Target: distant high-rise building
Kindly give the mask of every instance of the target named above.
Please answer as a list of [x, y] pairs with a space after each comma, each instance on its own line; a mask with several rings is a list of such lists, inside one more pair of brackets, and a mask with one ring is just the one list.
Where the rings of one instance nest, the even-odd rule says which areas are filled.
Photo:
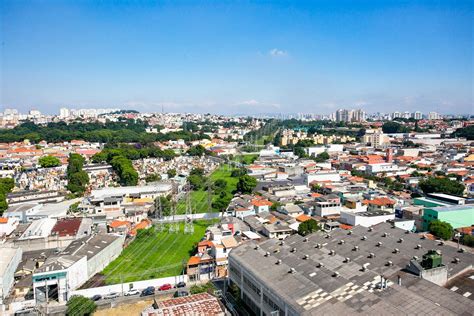
[[441, 119], [441, 117], [439, 113], [435, 112], [429, 112], [428, 117], [429, 120], [437, 120]]
[[59, 117], [63, 119], [68, 118], [70, 114], [71, 116], [71, 111], [67, 108], [60, 108], [59, 111]]
[[352, 110], [342, 109], [338, 109], [334, 114], [335, 121], [340, 122], [361, 122], [366, 120], [366, 114], [364, 111], [360, 109]]
[[393, 112], [392, 115], [392, 119], [398, 118], [402, 118], [400, 117], [402, 116], [400, 112], [396, 111], [397, 112]]
[[422, 113], [419, 111], [417, 111], [413, 113], [413, 118], [416, 120], [421, 120], [422, 118]]
[[403, 118], [406, 119], [410, 119], [411, 117], [411, 113], [407, 111], [406, 110], [403, 114]]

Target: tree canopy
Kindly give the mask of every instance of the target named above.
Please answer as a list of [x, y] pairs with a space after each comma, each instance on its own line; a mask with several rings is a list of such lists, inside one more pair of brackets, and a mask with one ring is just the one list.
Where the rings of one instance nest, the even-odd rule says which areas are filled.
[[465, 189], [464, 185], [460, 182], [453, 180], [448, 179], [450, 178], [436, 177], [429, 177], [419, 182], [419, 186], [424, 193], [442, 193], [456, 195], [462, 195]]
[[44, 168], [56, 167], [61, 165], [61, 164], [60, 160], [56, 157], [49, 155], [48, 155], [40, 158], [39, 161], [40, 166]]
[[434, 220], [429, 223], [429, 225], [428, 230], [434, 235], [444, 240], [448, 240], [452, 238], [453, 232], [454, 231], [452, 226], [448, 223], [443, 221], [438, 220]]
[[405, 133], [409, 131], [407, 127], [399, 123], [392, 121], [388, 121], [390, 122], [385, 122], [382, 127], [383, 132], [391, 134], [392, 133]]
[[474, 140], [474, 125], [470, 125], [465, 127], [457, 129], [453, 134], [454, 137], [464, 137], [468, 140]]
[[13, 178], [0, 178], [0, 215], [8, 208], [7, 197], [8, 193], [10, 193], [14, 187], [14, 182]]
[[298, 234], [305, 236], [312, 233], [317, 231], [321, 229], [320, 228], [317, 221], [313, 219], [309, 219], [301, 223], [298, 227]]
[[87, 173], [82, 169], [84, 164], [85, 160], [81, 155], [75, 153], [71, 153], [68, 160], [67, 175], [68, 182], [67, 187], [68, 190], [75, 194], [83, 194], [89, 182], [89, 178]]
[[240, 177], [239, 176], [239, 180], [237, 184], [237, 191], [239, 191], [242, 193], [251, 193], [256, 186], [257, 185], [257, 181], [255, 178], [248, 175], [244, 175]]

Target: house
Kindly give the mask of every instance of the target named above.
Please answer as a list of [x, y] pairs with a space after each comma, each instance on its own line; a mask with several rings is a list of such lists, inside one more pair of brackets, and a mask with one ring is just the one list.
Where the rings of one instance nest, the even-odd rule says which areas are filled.
[[278, 208], [278, 212], [288, 215], [294, 218], [298, 217], [300, 215], [304, 214], [304, 212], [303, 208], [296, 204], [287, 204], [283, 206], [281, 206]]
[[362, 203], [368, 206], [367, 210], [370, 212], [371, 211], [377, 212], [379, 211], [390, 212], [394, 212], [394, 206], [396, 202], [386, 197], [378, 197], [371, 200], [363, 200]]
[[278, 222], [265, 224], [263, 226], [262, 234], [272, 239], [272, 238], [279, 239], [284, 239], [292, 234], [295, 231], [285, 222], [284, 222], [276, 221]]
[[124, 235], [126, 235], [130, 233], [132, 227], [132, 223], [128, 221], [114, 220], [108, 224], [108, 232], [112, 233], [116, 233]]
[[334, 194], [330, 194], [328, 195], [321, 196], [317, 198], [316, 197], [316, 202], [314, 208], [314, 215], [323, 217], [331, 215], [336, 215], [340, 214], [341, 208], [341, 201], [340, 197]]

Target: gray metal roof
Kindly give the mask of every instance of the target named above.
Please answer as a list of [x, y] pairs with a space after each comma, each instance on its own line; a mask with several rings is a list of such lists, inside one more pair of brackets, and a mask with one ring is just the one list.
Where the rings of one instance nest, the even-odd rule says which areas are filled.
[[[253, 277], [261, 282], [274, 293], [283, 299], [301, 314], [346, 314], [351, 313], [404, 314], [427, 313], [432, 315], [439, 314], [457, 314], [470, 313], [474, 308], [474, 302], [458, 294], [409, 274], [401, 272], [414, 256], [422, 257], [429, 249], [440, 249], [443, 254], [443, 263], [447, 266], [450, 277], [472, 267], [474, 256], [466, 252], [460, 253], [454, 248], [429, 239], [421, 239], [419, 235], [405, 232], [386, 223], [375, 225], [371, 231], [364, 227], [356, 227], [350, 232], [343, 230], [334, 231], [329, 234], [318, 232], [305, 238], [298, 235], [289, 236], [283, 243], [273, 238], [260, 243], [257, 250], [254, 242], [245, 243], [234, 249], [229, 256], [229, 261], [245, 268]], [[390, 279], [388, 288], [380, 291], [376, 288], [380, 281], [380, 274]], [[398, 274], [402, 275], [402, 286], [395, 285]], [[454, 257], [460, 258], [459, 264], [451, 263]], [[362, 265], [369, 263], [368, 268], [364, 270]], [[369, 258], [369, 253], [375, 253], [374, 258]], [[290, 268], [294, 268], [296, 273], [289, 273]], [[387, 261], [391, 261], [393, 265], [389, 266]], [[316, 248], [319, 243], [322, 248]], [[279, 265], [276, 260], [282, 260]], [[377, 246], [378, 241], [383, 244]], [[396, 254], [394, 248], [399, 250]]]

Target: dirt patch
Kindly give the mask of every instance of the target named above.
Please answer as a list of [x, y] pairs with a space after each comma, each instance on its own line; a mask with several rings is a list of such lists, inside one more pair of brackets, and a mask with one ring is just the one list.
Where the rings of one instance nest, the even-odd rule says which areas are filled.
[[100, 310], [98, 310], [92, 315], [97, 316], [111, 316], [109, 315], [118, 316], [123, 316], [140, 315], [143, 310], [144, 309], [149, 306], [153, 303], [153, 302], [152, 298], [151, 300], [144, 300], [136, 303], [126, 304], [121, 305], [113, 308], [109, 308]]

